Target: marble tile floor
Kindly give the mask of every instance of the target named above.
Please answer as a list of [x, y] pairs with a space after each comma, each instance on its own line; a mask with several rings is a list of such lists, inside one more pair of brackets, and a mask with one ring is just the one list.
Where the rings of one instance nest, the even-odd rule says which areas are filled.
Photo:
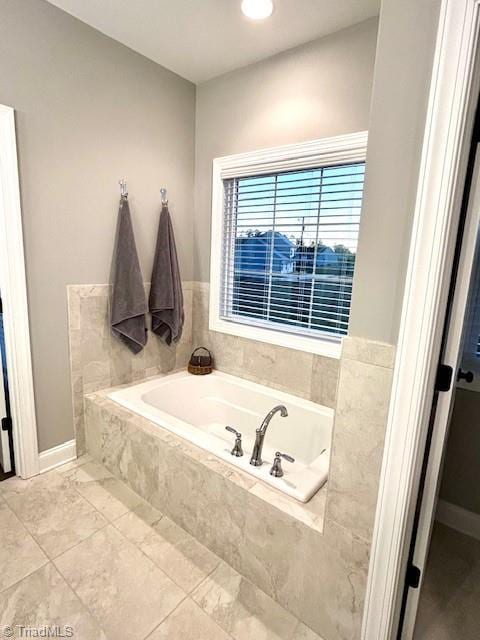
[[252, 640], [322, 640], [316, 634], [173, 522], [151, 507], [97, 463], [85, 457], [27, 481], [12, 478], [0, 483], [0, 637], [26, 638], [25, 630], [53, 628], [57, 635], [71, 632], [74, 640]]
[[456, 531], [437, 522], [434, 528], [423, 588], [422, 589], [414, 635], [414, 640], [478, 640], [480, 634], [480, 541]]

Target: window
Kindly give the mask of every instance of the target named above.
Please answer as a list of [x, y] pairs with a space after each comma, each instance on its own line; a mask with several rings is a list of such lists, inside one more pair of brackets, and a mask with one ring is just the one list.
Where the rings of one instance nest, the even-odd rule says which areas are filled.
[[339, 341], [348, 331], [353, 276], [359, 229], [365, 167], [366, 134], [355, 135], [289, 147], [252, 154], [219, 159], [214, 174], [214, 191], [212, 254], [211, 311], [210, 325], [212, 329], [329, 355], [338, 355]]

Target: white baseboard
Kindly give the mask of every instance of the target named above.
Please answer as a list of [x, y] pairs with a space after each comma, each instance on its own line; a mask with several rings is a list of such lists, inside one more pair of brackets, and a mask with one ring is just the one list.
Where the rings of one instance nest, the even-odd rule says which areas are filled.
[[42, 452], [39, 455], [39, 470], [41, 474], [61, 465], [76, 459], [76, 442], [74, 439]]
[[464, 534], [480, 540], [480, 514], [468, 510], [443, 500], [439, 500], [437, 508], [436, 517], [437, 521]]

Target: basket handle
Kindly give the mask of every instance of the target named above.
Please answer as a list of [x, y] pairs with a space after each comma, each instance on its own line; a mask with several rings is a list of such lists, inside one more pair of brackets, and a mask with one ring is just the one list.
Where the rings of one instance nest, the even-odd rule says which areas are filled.
[[211, 352], [207, 348], [203, 346], [199, 346], [192, 352], [191, 356], [194, 356], [198, 351], [203, 350], [207, 352], [211, 359]]

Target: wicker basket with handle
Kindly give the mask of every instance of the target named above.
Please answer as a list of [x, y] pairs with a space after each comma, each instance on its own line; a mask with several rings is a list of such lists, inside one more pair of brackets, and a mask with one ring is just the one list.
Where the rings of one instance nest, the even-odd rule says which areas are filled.
[[207, 348], [200, 346], [195, 349], [191, 355], [188, 367], [188, 372], [194, 375], [206, 375], [212, 373], [213, 369], [213, 359], [211, 353]]

